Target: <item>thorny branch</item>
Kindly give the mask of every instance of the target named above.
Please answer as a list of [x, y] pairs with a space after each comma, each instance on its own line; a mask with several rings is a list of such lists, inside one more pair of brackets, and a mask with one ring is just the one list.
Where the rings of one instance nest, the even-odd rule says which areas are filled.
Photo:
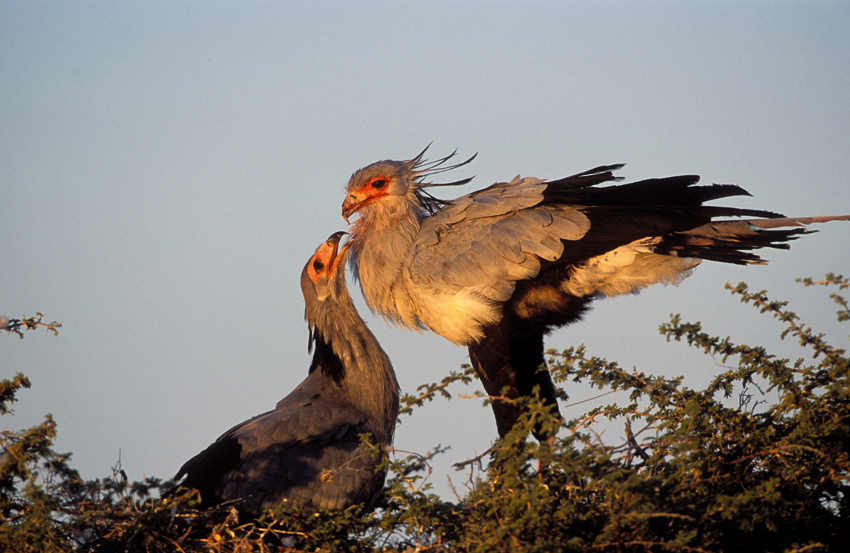
[[62, 323], [55, 321], [48, 323], [42, 321], [44, 315], [38, 311], [35, 316], [28, 318], [24, 316], [20, 319], [10, 319], [4, 316], [0, 316], [0, 330], [6, 330], [9, 334], [13, 333], [17, 334], [20, 339], [24, 338], [23, 330], [34, 330], [40, 326], [45, 327], [46, 331], [52, 332], [58, 336], [58, 329], [62, 327]]

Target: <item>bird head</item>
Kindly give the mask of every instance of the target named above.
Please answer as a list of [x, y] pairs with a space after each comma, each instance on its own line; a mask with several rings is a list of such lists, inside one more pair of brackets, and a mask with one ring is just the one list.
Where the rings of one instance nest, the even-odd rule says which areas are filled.
[[472, 177], [449, 183], [426, 183], [422, 181], [426, 176], [451, 170], [470, 163], [477, 154], [463, 162], [451, 165], [443, 165], [456, 155], [456, 151], [446, 157], [433, 161], [423, 160], [426, 148], [418, 156], [406, 161], [383, 160], [372, 164], [357, 171], [352, 175], [346, 188], [347, 194], [342, 206], [342, 214], [346, 221], [355, 213], [359, 213], [361, 218], [368, 217], [374, 214], [391, 216], [407, 210], [411, 201], [419, 208], [432, 213], [444, 203], [427, 193], [424, 189], [429, 187], [440, 186], [462, 185], [471, 181]]
[[340, 298], [340, 290], [345, 288], [344, 265], [341, 261], [346, 257], [350, 246], [348, 242], [340, 250], [339, 243], [342, 237], [348, 233], [340, 231], [333, 234], [319, 247], [304, 267], [301, 277], [301, 284], [307, 310], [306, 316], [310, 320], [310, 310], [330, 297], [336, 299]]

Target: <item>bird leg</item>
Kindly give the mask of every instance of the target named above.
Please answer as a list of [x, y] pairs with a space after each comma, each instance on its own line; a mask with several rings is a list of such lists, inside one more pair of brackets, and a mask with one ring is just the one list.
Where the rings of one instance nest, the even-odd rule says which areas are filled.
[[[556, 389], [548, 370], [538, 370], [545, 366], [543, 340], [544, 330], [531, 330], [514, 325], [509, 317], [505, 317], [501, 322], [485, 329], [484, 336], [480, 341], [470, 344], [468, 350], [472, 364], [486, 391], [493, 399], [491, 403], [500, 437], [504, 437], [513, 427], [523, 413], [521, 408], [509, 400], [524, 396], [530, 396], [535, 386], [539, 386], [540, 398], [547, 404], [554, 405], [557, 413]], [[540, 428], [533, 430], [535, 438], [541, 439]], [[502, 394], [504, 387], [510, 388], [506, 396]]]

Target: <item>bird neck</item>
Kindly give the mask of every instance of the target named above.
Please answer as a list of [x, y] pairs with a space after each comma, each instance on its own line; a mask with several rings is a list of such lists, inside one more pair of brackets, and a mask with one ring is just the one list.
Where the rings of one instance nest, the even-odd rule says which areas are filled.
[[412, 200], [403, 204], [399, 202], [391, 209], [381, 207], [382, 212], [370, 211], [355, 222], [352, 231], [351, 265], [355, 279], [360, 283], [364, 298], [369, 308], [391, 322], [410, 328], [422, 328], [418, 318], [411, 309], [412, 305], [404, 282], [403, 265], [418, 233], [425, 214], [418, 202]]
[[328, 309], [320, 320], [316, 321], [311, 333], [314, 350], [314, 354], [310, 369], [311, 374], [317, 371], [337, 388], [351, 405], [368, 414], [370, 430], [380, 439], [388, 443], [392, 439], [399, 407], [399, 387], [390, 360], [355, 309], [346, 293], [339, 301], [334, 303], [334, 309]]

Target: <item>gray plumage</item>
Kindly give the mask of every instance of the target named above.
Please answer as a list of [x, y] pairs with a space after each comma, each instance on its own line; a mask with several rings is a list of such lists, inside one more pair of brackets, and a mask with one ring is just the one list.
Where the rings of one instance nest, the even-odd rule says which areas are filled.
[[185, 477], [181, 485], [200, 490], [203, 507], [228, 501], [254, 516], [285, 501], [312, 509], [342, 509], [354, 504], [370, 507], [382, 491], [385, 473], [376, 471], [378, 460], [360, 446], [359, 434], [370, 433], [373, 443], [386, 447], [392, 444], [399, 404], [398, 385], [389, 359], [354, 308], [346, 287], [344, 266], [348, 244], [338, 253], [338, 243], [343, 233], [337, 233], [319, 247], [302, 272], [301, 283], [313, 357], [307, 378], [270, 411], [235, 426], [205, 450], [183, 465], [175, 478]]
[[[556, 405], [554, 387], [547, 372], [537, 370], [543, 363], [543, 336], [551, 330], [579, 320], [594, 298], [636, 292], [654, 283], [680, 283], [703, 259], [740, 264], [764, 263], [753, 251], [760, 248], [788, 248], [787, 242], [808, 231], [802, 225], [844, 218], [848, 216], [789, 219], [767, 211], [702, 205], [712, 200], [748, 193], [735, 185], [696, 186], [700, 177], [690, 175], [605, 186], [599, 184], [621, 180], [613, 175], [622, 165], [603, 166], [555, 181], [516, 177], [450, 201], [435, 199], [428, 191], [431, 187], [464, 184], [471, 178], [445, 184], [426, 182], [427, 176], [461, 167], [476, 157], [454, 165], [445, 165], [455, 154], [430, 162], [423, 160], [424, 151], [409, 161], [380, 161], [355, 172], [348, 183], [342, 216], [360, 215], [352, 225], [352, 266], [369, 308], [396, 324], [411, 329], [428, 328], [457, 344], [469, 347], [471, 360], [489, 395], [499, 396], [506, 385], [509, 398], [531, 393], [533, 386], [540, 386], [543, 397]], [[520, 412], [498, 399], [492, 403], [501, 436], [510, 430]], [[757, 217], [749, 221], [717, 221], [718, 217]]]

